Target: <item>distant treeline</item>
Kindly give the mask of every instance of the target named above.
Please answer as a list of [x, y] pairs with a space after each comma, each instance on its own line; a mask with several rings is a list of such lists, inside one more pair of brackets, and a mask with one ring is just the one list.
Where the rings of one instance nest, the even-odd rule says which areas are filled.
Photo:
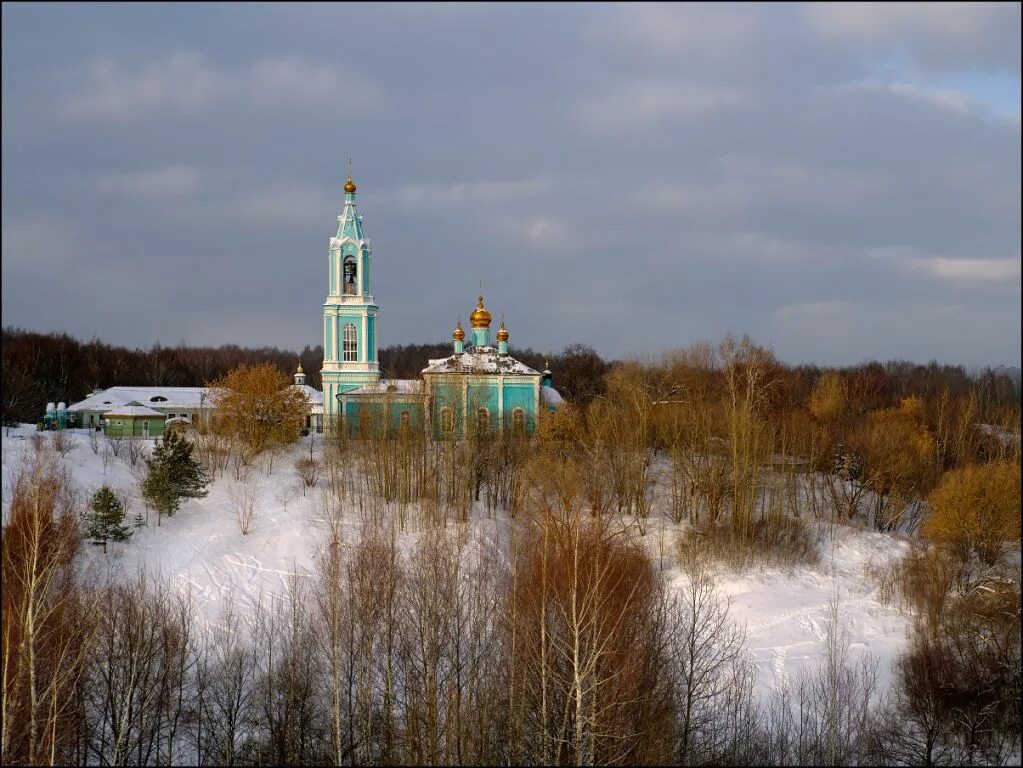
[[[304, 347], [301, 352], [271, 347], [252, 348], [226, 344], [219, 347], [163, 346], [157, 343], [147, 350], [108, 345], [95, 338], [85, 343], [65, 333], [41, 333], [10, 327], [2, 329], [3, 423], [34, 422], [40, 419], [48, 401], [78, 402], [95, 389], [119, 385], [156, 386], [203, 386], [241, 364], [272, 363], [289, 376], [300, 361], [310, 386], [321, 388], [322, 345]], [[979, 390], [983, 403], [993, 406], [1013, 404], [1019, 398], [1019, 380], [998, 369], [987, 369], [973, 376], [960, 366], [893, 361], [886, 363], [871, 362], [841, 369], [843, 373], [870, 391], [871, 407], [882, 408], [896, 404], [900, 398], [915, 394], [927, 398], [945, 389], [954, 395]], [[618, 362], [605, 360], [591, 347], [583, 344], [571, 344], [558, 353], [543, 354], [530, 348], [509, 350], [515, 358], [539, 371], [549, 362], [557, 389], [571, 402], [586, 403], [605, 392], [605, 376]], [[382, 374], [385, 378], [417, 378], [429, 359], [451, 355], [451, 343], [393, 345], [378, 350]], [[807, 366], [782, 366], [787, 389], [801, 402], [823, 372], [833, 369]]]

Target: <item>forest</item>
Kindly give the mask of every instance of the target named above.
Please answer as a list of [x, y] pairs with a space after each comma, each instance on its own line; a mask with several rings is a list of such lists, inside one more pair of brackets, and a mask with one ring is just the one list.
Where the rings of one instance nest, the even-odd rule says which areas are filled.
[[[1, 744], [4, 764], [430, 764], [913, 765], [1018, 763], [1020, 752], [1020, 403], [1015, 382], [993, 371], [970, 377], [962, 367], [873, 362], [839, 369], [785, 365], [769, 349], [731, 336], [717, 345], [697, 344], [652, 359], [609, 362], [577, 344], [549, 361], [569, 405], [542, 419], [535, 439], [504, 435], [440, 444], [409, 430], [325, 441], [293, 466], [318, 505], [324, 538], [313, 574], [247, 608], [228, 603], [216, 625], [203, 622], [191, 596], [150, 571], [119, 578], [80, 567], [87, 501], [67, 464], [68, 436], [35, 434], [5, 496]], [[838, 527], [861, 528], [910, 541], [905, 558], [872, 576], [912, 618], [910, 637], [882, 692], [876, 660], [852, 653], [835, 603], [822, 664], [765, 700], [756, 698], [744, 632], [714, 589], [714, 572], [817, 565], [824, 535]], [[263, 362], [283, 390], [297, 356], [278, 350], [124, 350], [62, 337], [4, 331], [4, 420], [32, 412], [30, 386], [8, 404], [7, 380], [45, 382], [43, 401], [87, 375], [88, 384], [241, 382]], [[279, 465], [301, 425], [254, 435], [225, 409], [223, 416], [173, 439], [195, 499], [207, 483], [225, 483], [242, 537], [248, 532], [255, 474], [291, 471]], [[95, 439], [94, 455], [131, 463], [141, 497], [157, 503], [163, 448], [141, 456]], [[391, 375], [413, 376], [423, 357], [446, 355], [447, 345], [391, 348], [381, 362]], [[654, 531], [682, 578], [670, 583], [650, 549]], [[316, 350], [306, 349], [302, 367], [317, 371]]]
[[[310, 386], [321, 389], [320, 372], [323, 355], [321, 346], [305, 347], [299, 352], [268, 347], [248, 348], [231, 345], [216, 347], [164, 346], [158, 343], [145, 350], [108, 345], [95, 338], [84, 343], [65, 333], [42, 333], [7, 327], [0, 331], [2, 355], [3, 424], [38, 422], [47, 402], [65, 401], [69, 405], [84, 398], [93, 390], [116, 386], [203, 386], [242, 364], [270, 362], [289, 376], [301, 362]], [[898, 397], [914, 393], [924, 395], [944, 388], [954, 393], [976, 391], [986, 403], [1011, 404], [1019, 397], [1019, 381], [996, 369], [982, 372], [979, 382], [959, 366], [892, 361], [886, 364], [868, 363], [848, 368], [848, 374], [870, 382], [878, 402], [892, 403]], [[603, 359], [592, 347], [576, 342], [557, 352], [545, 353], [512, 347], [509, 354], [540, 372], [548, 363], [556, 376], [556, 387], [571, 402], [585, 404], [604, 391], [604, 376], [616, 363]], [[381, 377], [416, 379], [429, 360], [451, 355], [451, 343], [392, 345], [379, 350]], [[797, 366], [789, 369], [799, 396], [822, 373], [817, 366]]]

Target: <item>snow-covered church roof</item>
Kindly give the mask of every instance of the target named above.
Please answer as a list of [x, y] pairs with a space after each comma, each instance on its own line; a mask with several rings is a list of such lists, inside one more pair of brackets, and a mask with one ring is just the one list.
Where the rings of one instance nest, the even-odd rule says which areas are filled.
[[408, 379], [382, 379], [342, 393], [346, 396], [357, 395], [400, 394], [421, 394], [423, 390], [421, 381]]
[[310, 409], [312, 413], [322, 413], [323, 407], [323, 392], [308, 385], [302, 384], [290, 385], [305, 394], [310, 404]]
[[297, 390], [301, 390], [304, 395], [309, 398], [309, 402], [315, 405], [323, 405], [323, 393], [316, 389], [307, 385], [291, 385]]
[[539, 372], [507, 355], [501, 355], [495, 347], [469, 347], [462, 353], [456, 353], [447, 358], [431, 359], [427, 368], [423, 369], [422, 374], [464, 374], [540, 376]]
[[68, 412], [85, 411], [99, 411], [127, 405], [134, 402], [165, 408], [212, 408], [208, 387], [144, 387], [116, 386], [103, 390], [94, 392], [83, 400], [68, 407]]

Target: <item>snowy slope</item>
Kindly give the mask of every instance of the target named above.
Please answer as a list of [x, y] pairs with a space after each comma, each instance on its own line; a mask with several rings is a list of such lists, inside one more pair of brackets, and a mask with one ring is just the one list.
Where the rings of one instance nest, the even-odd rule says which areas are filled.
[[825, 636], [833, 596], [837, 596], [839, 619], [851, 642], [850, 656], [869, 651], [878, 658], [880, 685], [887, 689], [892, 659], [904, 648], [908, 638], [909, 620], [894, 603], [885, 605], [878, 596], [879, 586], [869, 575], [871, 568], [889, 563], [902, 557], [909, 545], [885, 534], [857, 531], [839, 525], [825, 540], [820, 567], [801, 568], [788, 572], [766, 569], [739, 577], [723, 575], [718, 578], [718, 590], [732, 598], [732, 617], [746, 624], [748, 634], [747, 648], [759, 669], [758, 688], [763, 692], [774, 690], [789, 681], [806, 665], [814, 666], [824, 658]]
[[[141, 566], [157, 571], [180, 589], [189, 591], [209, 622], [216, 623], [227, 594], [233, 590], [239, 607], [251, 606], [262, 595], [289, 590], [289, 580], [311, 578], [317, 554], [329, 539], [320, 511], [320, 488], [309, 489], [304, 496], [294, 469], [295, 459], [309, 451], [306, 439], [275, 462], [272, 476], [257, 467], [250, 478], [257, 488], [256, 520], [249, 534], [242, 536], [231, 505], [231, 475], [217, 479], [204, 499], [186, 501], [178, 513], [157, 523], [155, 512], [149, 514], [149, 524], [127, 542], [110, 545], [106, 556], [99, 547], [85, 547], [85, 567], [108, 567], [129, 575]], [[808, 665], [816, 665], [825, 652], [824, 634], [831, 595], [838, 594], [840, 619], [851, 637], [853, 653], [868, 651], [880, 658], [880, 685], [887, 688], [891, 660], [905, 646], [909, 621], [894, 605], [883, 605], [869, 570], [898, 560], [907, 550], [907, 542], [885, 535], [838, 526], [824, 537], [819, 566], [791, 569], [753, 568], [741, 575], [721, 570], [714, 575], [719, 592], [732, 600], [731, 617], [747, 626], [749, 651], [758, 668], [757, 692], [765, 694], [778, 688]], [[78, 482], [90, 493], [104, 482], [135, 495], [127, 520], [143, 509], [132, 474], [122, 456], [104, 469], [101, 454], [93, 454], [85, 432], [72, 434], [77, 444], [64, 459]], [[3, 437], [3, 494], [5, 515], [9, 502], [10, 476], [30, 450], [34, 428], [25, 426]], [[667, 546], [662, 561], [668, 578], [679, 584], [682, 578]], [[492, 538], [502, 526], [477, 514], [472, 524]], [[358, 537], [359, 520], [347, 519], [349, 541]], [[406, 549], [416, 534], [405, 533], [400, 544]], [[647, 544], [653, 548], [659, 534], [647, 532]], [[320, 454], [323, 441], [316, 437], [315, 451]]]

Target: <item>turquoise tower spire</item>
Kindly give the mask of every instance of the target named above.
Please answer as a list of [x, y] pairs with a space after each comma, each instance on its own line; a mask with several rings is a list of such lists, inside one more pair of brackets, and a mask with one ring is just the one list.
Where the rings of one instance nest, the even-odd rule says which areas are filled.
[[352, 177], [350, 158], [348, 174], [344, 188], [344, 208], [339, 216], [336, 234], [330, 238], [328, 250], [328, 290], [324, 306], [324, 359], [321, 371], [324, 397], [324, 412], [328, 429], [333, 429], [339, 410], [337, 394], [379, 381], [380, 375], [377, 355], [376, 320], [378, 309], [372, 294], [372, 244], [363, 232], [363, 218], [356, 208], [356, 186]]

